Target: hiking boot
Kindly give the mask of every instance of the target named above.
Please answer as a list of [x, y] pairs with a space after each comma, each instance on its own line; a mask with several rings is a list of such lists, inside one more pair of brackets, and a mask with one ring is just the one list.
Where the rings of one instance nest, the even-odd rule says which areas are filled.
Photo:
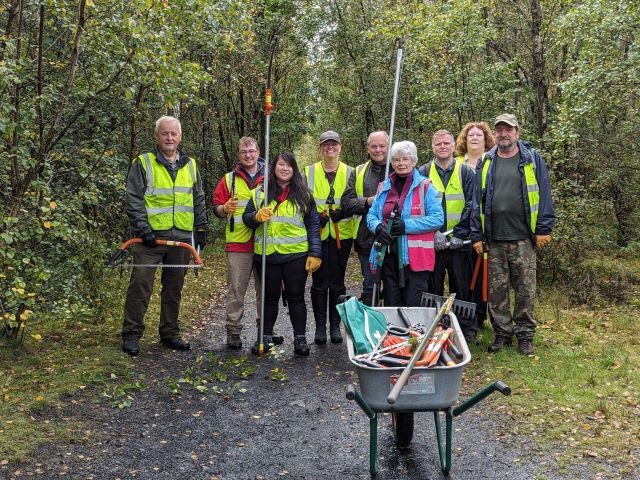
[[506, 347], [511, 346], [511, 338], [507, 337], [505, 337], [497, 336], [493, 342], [488, 348], [488, 352], [493, 353], [497, 352], [503, 348]]
[[242, 347], [242, 342], [239, 334], [228, 334], [226, 344], [228, 349], [233, 350], [240, 350]]
[[294, 338], [294, 353], [299, 356], [309, 356], [310, 352], [310, 348], [307, 343], [306, 336], [300, 336], [296, 335]]
[[161, 339], [160, 342], [163, 346], [176, 350], [187, 351], [191, 349], [190, 343], [186, 342], [179, 337], [167, 339]]
[[[273, 343], [273, 337], [270, 335], [264, 335], [263, 338], [263, 353], [267, 353], [271, 348], [271, 346]], [[251, 349], [251, 353], [254, 355], [259, 355], [259, 342], [256, 340], [252, 346]]]
[[122, 347], [122, 351], [134, 357], [139, 354], [139, 342], [137, 338], [124, 338], [123, 341]]
[[318, 345], [325, 345], [327, 342], [326, 324], [316, 324], [316, 326], [314, 338], [314, 342]]
[[534, 353], [534, 348], [531, 339], [518, 339], [518, 352], [524, 355], [533, 355]]
[[474, 335], [468, 334], [470, 335], [465, 335], [465, 340], [468, 346], [472, 346], [471, 345], [475, 346], [479, 346], [480, 344], [479, 340], [478, 340], [476, 335]]

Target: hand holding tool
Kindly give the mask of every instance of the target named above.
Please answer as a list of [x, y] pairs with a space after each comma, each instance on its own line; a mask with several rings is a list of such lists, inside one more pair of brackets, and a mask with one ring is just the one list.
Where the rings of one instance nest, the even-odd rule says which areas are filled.
[[382, 245], [388, 246], [393, 242], [393, 238], [389, 232], [385, 228], [381, 222], [376, 228], [376, 233], [377, 237], [376, 240]]
[[473, 244], [472, 246], [474, 250], [478, 255], [482, 255], [483, 253], [483, 243], [482, 241], [479, 241], [474, 243]]
[[316, 257], [308, 256], [306, 260], [306, 265], [305, 267], [308, 272], [313, 273], [319, 269], [322, 263], [321, 259]]
[[196, 248], [200, 251], [204, 250], [204, 249], [206, 245], [206, 233], [208, 233], [204, 230], [199, 230], [195, 232], [195, 241], [194, 241]]
[[324, 229], [329, 221], [329, 216], [328, 216], [326, 211], [323, 211], [321, 215], [319, 215], [319, 225], [321, 229], [320, 235], [322, 235], [322, 229]]
[[448, 247], [452, 250], [456, 250], [462, 248], [462, 247], [465, 243], [463, 240], [457, 237], [453, 236], [448, 243]]
[[405, 234], [405, 223], [403, 219], [401, 218], [394, 218], [393, 222], [392, 223], [391, 230], [390, 232], [393, 237], [397, 237]]
[[223, 206], [223, 210], [226, 215], [233, 215], [235, 212], [237, 208], [237, 201], [238, 200], [233, 197], [231, 197]]
[[445, 249], [446, 247], [446, 243], [447, 243], [445, 234], [439, 231], [435, 232], [434, 242], [434, 246], [436, 251], [441, 251]]
[[263, 223], [271, 219], [273, 214], [272, 208], [268, 207], [261, 207], [256, 214], [255, 218], [257, 222]]
[[551, 240], [551, 236], [549, 235], [536, 235], [536, 247], [540, 249], [541, 248], [545, 247]]
[[157, 246], [157, 242], [155, 234], [152, 232], [147, 232], [141, 236], [142, 242], [146, 247], [152, 248]]

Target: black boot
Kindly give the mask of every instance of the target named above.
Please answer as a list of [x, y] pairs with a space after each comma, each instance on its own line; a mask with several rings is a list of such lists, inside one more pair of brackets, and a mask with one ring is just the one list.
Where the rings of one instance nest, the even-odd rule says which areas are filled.
[[302, 335], [294, 335], [294, 353], [299, 356], [308, 356], [310, 352], [310, 348], [307, 343], [306, 336]]
[[495, 353], [501, 350], [506, 347], [511, 347], [511, 337], [496, 336], [492, 344], [488, 348], [488, 352]]
[[312, 286], [311, 291], [311, 299], [314, 316], [316, 327], [314, 339], [314, 342], [319, 345], [324, 345], [327, 341], [326, 327], [327, 311], [327, 290], [314, 289]]
[[335, 291], [330, 289], [329, 294], [329, 314], [330, 332], [330, 336], [331, 342], [335, 344], [340, 343], [343, 341], [340, 329], [340, 319], [336, 308], [337, 302], [338, 297], [346, 292], [342, 290]]

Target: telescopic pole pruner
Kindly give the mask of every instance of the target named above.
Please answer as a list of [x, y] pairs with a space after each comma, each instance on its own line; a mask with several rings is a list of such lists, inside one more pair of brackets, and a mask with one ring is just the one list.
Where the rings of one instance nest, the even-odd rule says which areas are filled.
[[403, 51], [403, 40], [399, 38], [396, 41], [397, 54], [396, 63], [396, 69], [394, 87], [392, 106], [390, 122], [389, 135], [387, 158], [385, 173], [385, 179], [389, 176], [389, 172], [391, 160], [391, 149], [393, 138], [395, 119], [395, 115], [401, 70]]
[[[264, 104], [265, 126], [264, 156], [265, 160], [263, 183], [264, 206], [268, 206], [269, 152], [270, 118], [273, 109], [272, 102], [272, 93], [271, 88], [267, 85], [265, 92], [265, 106]], [[260, 316], [260, 322], [258, 342], [258, 350], [259, 356], [263, 356], [264, 352], [264, 343], [263, 339], [264, 335], [265, 301], [266, 258], [267, 240], [267, 222], [264, 222], [262, 226], [263, 230], [262, 239], [261, 274], [261, 293]], [[256, 205], [256, 210], [259, 210], [260, 206]]]

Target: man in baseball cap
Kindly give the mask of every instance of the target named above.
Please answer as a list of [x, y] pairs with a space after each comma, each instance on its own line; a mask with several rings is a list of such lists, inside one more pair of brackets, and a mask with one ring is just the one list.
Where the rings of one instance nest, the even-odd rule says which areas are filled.
[[341, 140], [339, 135], [338, 133], [334, 131], [329, 130], [324, 132], [320, 135], [320, 146], [324, 143], [329, 141], [333, 141], [339, 144], [341, 144]]
[[[471, 220], [471, 236], [474, 250], [481, 256], [488, 246], [488, 264], [489, 306], [495, 338], [488, 348], [489, 352], [496, 352], [511, 345], [514, 334], [518, 342], [518, 351], [526, 356], [534, 353], [533, 342], [536, 326], [533, 314], [536, 291], [536, 252], [549, 243], [556, 218], [552, 201], [549, 176], [545, 162], [529, 142], [520, 140], [520, 130], [516, 115], [505, 113], [496, 117], [494, 124], [496, 144], [481, 160], [477, 167], [479, 174]], [[509, 297], [511, 288], [516, 292], [515, 309], [511, 312]]]

